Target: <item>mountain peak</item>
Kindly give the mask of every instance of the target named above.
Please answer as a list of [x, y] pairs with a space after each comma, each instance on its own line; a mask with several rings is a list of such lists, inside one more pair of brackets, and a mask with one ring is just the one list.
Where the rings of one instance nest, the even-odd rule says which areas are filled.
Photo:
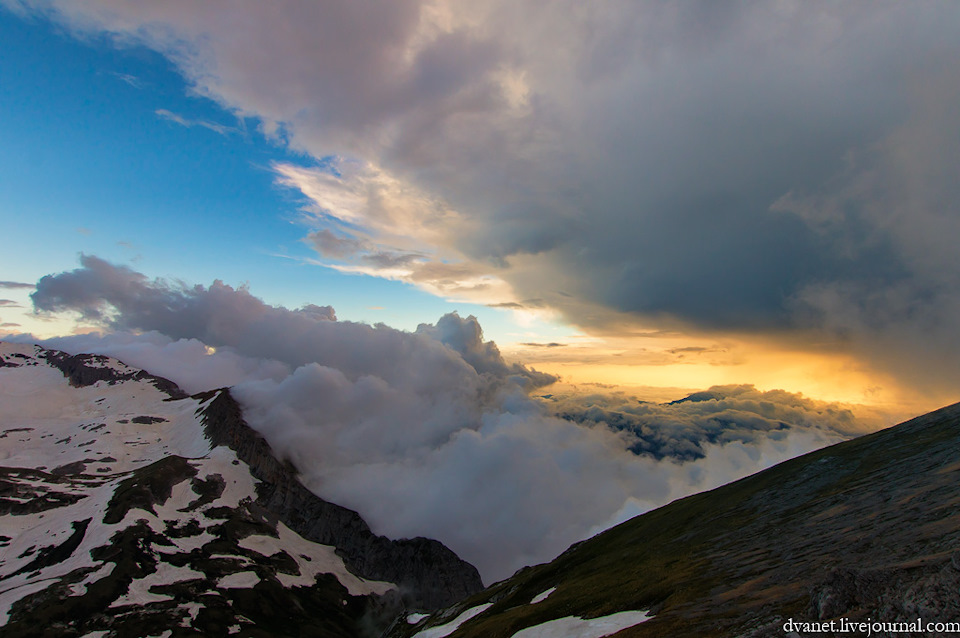
[[34, 346], [0, 343], [0, 549], [0, 623], [6, 636], [75, 635], [136, 636], [167, 631], [174, 635], [223, 635], [267, 631], [271, 635], [304, 635], [305, 627], [322, 636], [376, 635], [404, 610], [432, 610], [482, 588], [476, 570], [438, 542], [425, 539], [395, 541], [374, 535], [358, 514], [317, 497], [300, 483], [292, 466], [276, 457], [265, 440], [244, 422], [241, 408], [226, 389], [189, 397], [173, 383], [107, 357], [69, 354]]

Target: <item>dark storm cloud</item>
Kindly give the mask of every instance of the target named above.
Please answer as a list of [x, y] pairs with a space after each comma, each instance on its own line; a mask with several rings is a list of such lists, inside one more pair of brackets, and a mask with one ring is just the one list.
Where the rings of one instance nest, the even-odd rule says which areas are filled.
[[[647, 325], [684, 326], [706, 331], [779, 335], [820, 333], [815, 338], [855, 352], [873, 364], [922, 389], [949, 388], [960, 374], [960, 348], [947, 327], [960, 321], [960, 267], [951, 238], [960, 237], [960, 186], [955, 174], [960, 148], [960, 63], [960, 8], [952, 4], [925, 5], [922, 9], [889, 3], [683, 4], [647, 13], [644, 8], [620, 13], [629, 34], [614, 68], [590, 69], [604, 79], [565, 103], [568, 131], [556, 132], [558, 143], [575, 153], [545, 156], [535, 171], [524, 166], [533, 184], [553, 184], [565, 197], [533, 190], [535, 201], [504, 201], [485, 230], [463, 247], [474, 256], [514, 264], [503, 274], [523, 294], [538, 294], [582, 326], [616, 329], [626, 314]], [[545, 227], [550, 247], [525, 241], [530, 226]], [[590, 61], [601, 45], [590, 40], [576, 58]], [[572, 298], [549, 292], [562, 287]], [[571, 205], [578, 211], [569, 223]]]
[[[915, 385], [939, 384], [960, 374], [960, 350], [948, 327], [960, 321], [956, 300], [960, 268], [945, 238], [958, 236], [958, 196], [960, 7], [957, 3], [847, 2], [598, 2], [368, 3], [362, 2], [133, 4], [110, 0], [36, 3], [41, 9], [80, 30], [108, 30], [121, 42], [142, 42], [168, 55], [199, 90], [242, 114], [262, 117], [265, 132], [284, 127], [294, 145], [322, 158], [336, 152], [359, 159], [457, 212], [427, 233], [408, 231], [440, 253], [460, 254], [463, 273], [494, 275], [512, 284], [515, 300], [537, 297], [586, 329], [632, 329], [627, 323], [795, 339], [798, 334], [848, 349]], [[366, 246], [368, 273], [414, 258]], [[315, 235], [316, 246], [332, 258], [357, 252], [347, 240]], [[222, 21], [221, 14], [242, 12], [243, 21]], [[435, 288], [446, 295], [456, 281]]]
[[[570, 277], [565, 289], [605, 307], [643, 317], [668, 314], [701, 327], [720, 330], [797, 328], [798, 318], [788, 302], [814, 282], [852, 279], [864, 281], [905, 278], [908, 269], [891, 238], [873, 237], [869, 250], [841, 252], [836, 244], [876, 234], [879, 226], [865, 216], [835, 229], [843, 235], [825, 236], [798, 216], [772, 213], [770, 207], [788, 192], [835, 189], [851, 152], [876, 145], [901, 124], [909, 111], [909, 61], [930, 56], [927, 37], [944, 42], [953, 32], [931, 23], [933, 15], [910, 20], [921, 27], [890, 44], [900, 26], [889, 8], [836, 17], [835, 34], [823, 34], [816, 19], [823, 5], [801, 5], [790, 17], [758, 26], [774, 10], [768, 5], [728, 5], [704, 13], [694, 12], [661, 25], [659, 62], [634, 61], [611, 92], [584, 99], [589, 137], [572, 140], [580, 153], [564, 161], [575, 164], [585, 224], [549, 226], [569, 229], [546, 259], [552, 267], [533, 271], [528, 290], [539, 290], [553, 269]], [[519, 230], [509, 214], [497, 220], [474, 253], [501, 256], [539, 250], [535, 245], [515, 246], [529, 224], [548, 225], [549, 215], [526, 215]], [[635, 24], [639, 41], [653, 28]]]

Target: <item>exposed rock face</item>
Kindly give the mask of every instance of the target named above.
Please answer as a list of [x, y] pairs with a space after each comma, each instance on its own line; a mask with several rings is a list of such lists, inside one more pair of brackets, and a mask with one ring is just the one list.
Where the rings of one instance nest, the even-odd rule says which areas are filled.
[[424, 538], [407, 539], [394, 541], [374, 534], [356, 512], [319, 498], [300, 483], [295, 469], [290, 463], [279, 461], [264, 438], [245, 423], [239, 406], [227, 390], [221, 390], [202, 412], [206, 435], [216, 445], [224, 445], [235, 451], [238, 457], [250, 466], [251, 474], [262, 481], [257, 487], [258, 503], [303, 537], [319, 543], [335, 546], [350, 568], [364, 578], [398, 583], [408, 606], [419, 609], [434, 609], [449, 605], [484, 588], [478, 571], [438, 541]]
[[852, 618], [880, 618], [888, 622], [912, 622], [919, 618], [923, 623], [960, 619], [960, 553], [955, 553], [952, 558], [933, 560], [930, 564], [894, 569], [877, 570], [837, 569], [822, 583], [813, 587], [807, 617], [822, 620], [841, 617]]
[[137, 381], [142, 380], [150, 382], [153, 386], [175, 399], [185, 398], [189, 396], [170, 380], [156, 376], [142, 370], [131, 368], [115, 360], [105, 356], [88, 354], [70, 355], [61, 351], [49, 349], [42, 349], [39, 354], [51, 365], [60, 370], [74, 387], [84, 387], [93, 385], [99, 381], [105, 381], [111, 384], [130, 380]]

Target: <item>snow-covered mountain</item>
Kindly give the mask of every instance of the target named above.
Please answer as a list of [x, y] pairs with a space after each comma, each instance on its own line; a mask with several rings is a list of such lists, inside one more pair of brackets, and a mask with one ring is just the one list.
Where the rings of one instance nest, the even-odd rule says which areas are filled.
[[34, 346], [0, 343], [0, 629], [4, 636], [99, 636], [336, 636], [379, 635], [394, 619], [451, 604], [483, 587], [477, 571], [438, 542], [422, 538], [394, 541], [374, 535], [357, 513], [318, 498], [301, 485], [292, 466], [273, 455], [267, 442], [244, 422], [241, 409], [225, 389], [189, 397], [169, 381], [100, 355], [71, 355]]

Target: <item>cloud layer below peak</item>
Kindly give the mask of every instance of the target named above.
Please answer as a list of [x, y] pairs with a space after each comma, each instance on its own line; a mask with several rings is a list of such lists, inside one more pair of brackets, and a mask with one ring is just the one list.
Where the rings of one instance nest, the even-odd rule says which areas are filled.
[[522, 566], [551, 559], [571, 543], [637, 513], [695, 491], [711, 488], [795, 455], [851, 435], [858, 427], [849, 411], [787, 393], [759, 392], [749, 387], [715, 388], [674, 406], [640, 404], [626, 396], [536, 398], [537, 391], [556, 378], [504, 360], [495, 344], [485, 340], [476, 318], [449, 314], [412, 332], [339, 320], [330, 306], [309, 306], [296, 310], [267, 305], [248, 292], [215, 282], [209, 287], [155, 280], [92, 256], [82, 256], [81, 268], [41, 278], [32, 297], [39, 312], [76, 312], [106, 332], [51, 339], [44, 343], [67, 351], [104, 353], [171, 379], [192, 392], [230, 385], [246, 416], [280, 454], [294, 462], [309, 487], [325, 498], [359, 511], [377, 532], [395, 537], [434, 536], [478, 566], [486, 580], [503, 578]]

